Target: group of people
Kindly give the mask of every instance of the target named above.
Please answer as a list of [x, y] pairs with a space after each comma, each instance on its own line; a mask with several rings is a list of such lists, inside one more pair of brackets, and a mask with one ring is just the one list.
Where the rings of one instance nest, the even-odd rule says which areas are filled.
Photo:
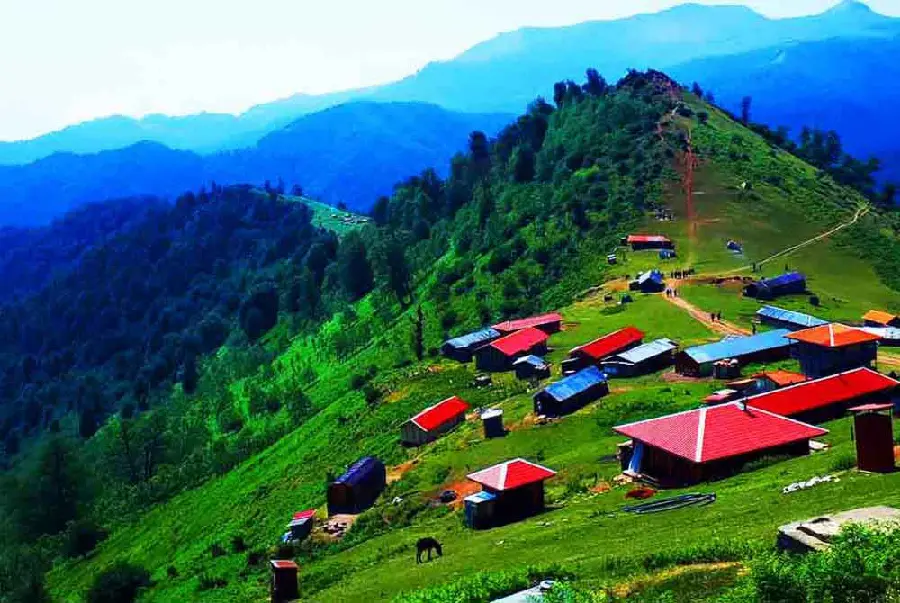
[[711, 312], [710, 314], [710, 318], [712, 322], [721, 322], [722, 320], [722, 315], [721, 311], [717, 312]]
[[678, 294], [677, 289], [673, 288], [666, 288], [665, 291], [666, 296], [671, 298], [674, 297], [678, 297]]

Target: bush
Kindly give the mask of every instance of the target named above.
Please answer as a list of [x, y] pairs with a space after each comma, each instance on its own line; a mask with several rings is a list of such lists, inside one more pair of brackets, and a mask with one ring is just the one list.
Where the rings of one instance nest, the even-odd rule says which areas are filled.
[[140, 589], [150, 586], [150, 573], [142, 567], [122, 562], [115, 564], [98, 575], [86, 596], [86, 603], [132, 603], [137, 599]]
[[107, 538], [107, 532], [89, 520], [85, 520], [70, 524], [66, 534], [66, 540], [64, 544], [64, 554], [68, 557], [80, 557], [88, 554], [94, 550], [98, 544]]
[[234, 553], [241, 553], [247, 551], [247, 546], [245, 541], [243, 537], [239, 535], [235, 535], [231, 541], [232, 549]]
[[856, 456], [853, 452], [848, 452], [835, 457], [831, 462], [830, 469], [833, 472], [837, 472], [849, 470], [855, 468], [857, 464]]
[[215, 577], [204, 574], [198, 578], [198, 590], [204, 591], [227, 587], [227, 580], [222, 577]]

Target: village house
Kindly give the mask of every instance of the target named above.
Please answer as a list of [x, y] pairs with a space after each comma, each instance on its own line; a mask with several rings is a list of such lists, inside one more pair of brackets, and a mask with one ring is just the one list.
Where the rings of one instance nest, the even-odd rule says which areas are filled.
[[718, 342], [686, 349], [675, 356], [675, 365], [677, 373], [697, 377], [709, 376], [713, 374], [715, 364], [720, 361], [732, 359], [743, 365], [753, 362], [769, 362], [789, 358], [792, 343], [786, 336], [791, 332], [785, 329], [778, 329], [751, 336], [739, 337], [728, 337]]
[[314, 522], [316, 512], [315, 508], [294, 513], [291, 521], [287, 526], [290, 540], [301, 541], [308, 537], [311, 532]]
[[510, 334], [523, 329], [533, 328], [541, 330], [549, 335], [557, 332], [561, 330], [563, 316], [558, 313], [550, 313], [527, 318], [506, 321], [496, 324], [492, 328], [498, 331], [503, 335]]
[[781, 328], [795, 331], [823, 325], [828, 323], [826, 321], [804, 313], [784, 309], [768, 305], [763, 307], [756, 312], [757, 319], [763, 324], [776, 328]]
[[547, 378], [551, 375], [550, 366], [543, 358], [532, 355], [519, 358], [513, 364], [517, 378], [522, 380]]
[[533, 396], [535, 414], [541, 416], [556, 417], [568, 414], [608, 394], [608, 382], [604, 373], [597, 366], [591, 366], [548, 386]]
[[657, 249], [674, 249], [674, 244], [668, 237], [657, 235], [630, 235], [623, 240], [622, 244], [631, 246], [632, 250], [639, 251], [637, 250]]
[[667, 487], [686, 485], [728, 476], [740, 472], [746, 464], [765, 456], [796, 456], [808, 454], [811, 439], [827, 434], [827, 430], [816, 427], [738, 402], [730, 402], [619, 426], [613, 429], [632, 440], [620, 446], [620, 460], [626, 473], [650, 478]]
[[665, 280], [661, 271], [655, 269], [649, 270], [638, 275], [637, 278], [629, 283], [629, 290], [634, 291], [639, 291], [645, 293], [661, 293], [665, 288]]
[[363, 457], [354, 463], [347, 471], [328, 486], [327, 499], [329, 515], [342, 514], [358, 514], [372, 506], [386, 486], [386, 470], [384, 464], [375, 457]]
[[630, 349], [626, 351], [610, 356], [601, 362], [600, 366], [607, 375], [615, 377], [632, 377], [652, 373], [670, 366], [673, 362], [677, 344], [670, 339], [662, 338]]
[[802, 372], [809, 377], [816, 378], [857, 368], [870, 366], [877, 359], [878, 336], [858, 329], [835, 323], [825, 325], [791, 333], [787, 337], [796, 342], [794, 353], [800, 364]]
[[644, 336], [643, 332], [634, 327], [629, 326], [594, 340], [584, 345], [575, 348], [570, 351], [569, 358], [563, 362], [562, 367], [564, 373], [573, 372], [592, 365], [597, 365], [609, 357], [641, 345]]
[[539, 514], [545, 509], [545, 499], [544, 482], [556, 475], [555, 471], [523, 459], [519, 458], [507, 461], [468, 475], [468, 479], [482, 486], [482, 491], [465, 499], [465, 511], [466, 523], [470, 528], [482, 529], [503, 525]]
[[471, 362], [475, 351], [480, 347], [488, 344], [501, 337], [501, 333], [493, 328], [486, 328], [466, 335], [447, 340], [441, 347], [441, 353], [445, 356], [463, 363]]
[[762, 300], [771, 300], [781, 296], [793, 294], [803, 294], [806, 290], [806, 279], [804, 275], [798, 272], [791, 272], [769, 279], [763, 279], [749, 284], [744, 287], [744, 295], [750, 297]]
[[547, 353], [547, 342], [549, 335], [543, 330], [528, 327], [500, 338], [476, 350], [475, 355], [476, 366], [478, 370], [500, 372], [512, 370], [514, 361], [521, 357], [531, 355], [542, 356]]
[[459, 397], [454, 396], [427, 408], [405, 422], [401, 427], [401, 440], [403, 444], [411, 446], [418, 446], [432, 441], [450, 431], [464, 421], [469, 405]]
[[778, 389], [746, 398], [745, 402], [753, 407], [800, 420], [809, 423], [820, 423], [843, 416], [849, 407], [867, 403], [878, 403], [891, 402], [900, 382], [867, 368], [858, 368], [849, 371], [791, 385]]
[[787, 386], [805, 382], [809, 379], [803, 374], [790, 371], [777, 370], [760, 373], [753, 376], [755, 383], [754, 393], [762, 393], [775, 390]]
[[896, 315], [887, 312], [875, 310], [871, 310], [863, 316], [864, 325], [868, 327], [887, 327], [900, 328], [900, 318]]

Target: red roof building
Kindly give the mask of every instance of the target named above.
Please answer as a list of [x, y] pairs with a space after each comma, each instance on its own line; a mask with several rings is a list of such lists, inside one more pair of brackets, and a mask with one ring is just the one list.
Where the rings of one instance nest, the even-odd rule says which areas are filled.
[[539, 329], [549, 334], [557, 332], [561, 329], [561, 325], [563, 318], [561, 314], [557, 313], [549, 313], [541, 315], [527, 318], [505, 321], [492, 326], [492, 328], [502, 333], [507, 334], [520, 330], [528, 328], [534, 328]]
[[475, 351], [476, 366], [479, 370], [498, 371], [504, 371], [511, 370], [513, 362], [520, 357], [530, 355], [542, 356], [547, 353], [546, 342], [550, 335], [539, 329], [530, 327], [512, 333], [494, 341], [488, 345], [482, 347]]
[[404, 423], [401, 428], [401, 441], [407, 445], [418, 446], [434, 440], [451, 430], [465, 420], [465, 414], [470, 409], [470, 405], [456, 395], [425, 409]]
[[596, 364], [609, 357], [626, 351], [641, 344], [645, 333], [634, 327], [629, 326], [594, 340], [584, 345], [575, 348], [570, 351], [570, 357], [579, 361], [580, 365], [585, 366], [591, 364]]
[[674, 248], [674, 243], [667, 237], [659, 235], [646, 235], [637, 234], [630, 235], [624, 240], [624, 244], [629, 245], [635, 250], [648, 249], [670, 249]]
[[633, 439], [631, 450], [623, 450], [622, 465], [629, 472], [649, 475], [664, 485], [694, 483], [739, 472], [746, 463], [765, 456], [808, 454], [810, 439], [826, 434], [827, 430], [816, 427], [738, 402], [725, 403], [615, 427], [616, 431]]
[[818, 423], [835, 418], [843, 414], [849, 407], [869, 402], [883, 402], [889, 399], [900, 385], [898, 381], [867, 368], [859, 368], [850, 371], [796, 384], [747, 398], [746, 402], [751, 406], [785, 416], [797, 418], [804, 421]]
[[316, 509], [311, 509], [307, 510], [298, 512], [293, 515], [293, 521], [304, 521], [310, 519], [314, 517], [316, 513]]
[[803, 373], [809, 377], [816, 378], [846, 371], [854, 368], [870, 366], [876, 359], [879, 336], [862, 330], [835, 323], [832, 323], [787, 334], [787, 338], [797, 342], [793, 353], [800, 362]]
[[538, 514], [545, 509], [544, 481], [556, 475], [556, 472], [543, 466], [519, 458], [495, 465], [467, 476], [471, 480], [482, 486], [482, 492], [466, 498], [466, 512], [468, 525], [475, 527], [491, 527], [508, 523]]

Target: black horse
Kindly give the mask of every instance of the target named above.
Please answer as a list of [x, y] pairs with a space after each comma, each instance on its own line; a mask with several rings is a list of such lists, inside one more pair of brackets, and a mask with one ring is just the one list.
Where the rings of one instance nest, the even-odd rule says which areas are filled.
[[434, 537], [427, 537], [426, 538], [422, 538], [417, 541], [417, 563], [422, 563], [422, 556], [426, 551], [428, 555], [428, 561], [431, 561], [432, 557], [432, 549], [436, 552], [438, 557], [442, 557], [442, 546]]

